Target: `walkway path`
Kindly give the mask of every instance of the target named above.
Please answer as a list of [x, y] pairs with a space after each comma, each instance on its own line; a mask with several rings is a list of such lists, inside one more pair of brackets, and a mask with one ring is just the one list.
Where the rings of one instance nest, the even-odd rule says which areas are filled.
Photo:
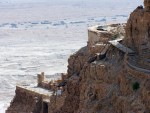
[[123, 40], [121, 39], [117, 39], [115, 40], [109, 41], [109, 43], [119, 49], [125, 53], [129, 53], [130, 54], [135, 52], [129, 48], [124, 46], [125, 45], [120, 44], [119, 41]]
[[133, 63], [134, 62], [130, 63], [132, 62], [127, 62], [127, 65], [132, 68], [138, 71], [144, 72], [145, 73], [150, 74], [150, 70], [141, 68], [142, 67], [136, 67], [138, 66]]
[[[150, 72], [149, 67], [145, 68], [140, 67], [140, 63], [139, 65], [138, 63], [140, 59], [139, 58], [136, 62], [135, 55], [132, 59], [132, 56], [128, 56], [127, 65], [132, 68], [136, 69], [138, 71], [145, 72], [143, 73], [148, 73], [149, 75]], [[115, 40], [109, 41], [110, 44], [117, 48], [125, 53], [132, 54], [134, 55], [135, 52], [129, 48], [119, 43], [119, 41], [123, 40], [120, 38]], [[147, 63], [149, 63], [148, 60]]]

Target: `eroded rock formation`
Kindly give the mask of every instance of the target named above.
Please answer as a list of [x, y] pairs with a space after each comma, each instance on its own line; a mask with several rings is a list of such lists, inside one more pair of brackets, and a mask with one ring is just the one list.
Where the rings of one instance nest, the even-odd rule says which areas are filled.
[[[89, 37], [87, 46], [82, 48], [68, 59], [68, 72], [65, 76], [59, 83], [61, 83], [63, 87], [62, 94], [58, 96], [55, 92], [55, 87], [49, 83], [44, 83], [43, 74], [39, 75], [39, 87], [41, 87], [52, 91], [54, 93], [48, 97], [50, 101], [46, 101], [42, 93], [38, 97], [40, 100], [37, 105], [41, 105], [36, 112], [33, 110], [37, 109], [36, 103], [34, 103], [35, 95], [27, 90], [22, 89], [25, 91], [25, 96], [22, 92], [20, 88], [16, 90], [16, 95], [6, 113], [22, 113], [15, 106], [18, 102], [21, 106], [32, 105], [32, 107], [25, 113], [31, 113], [29, 112], [38, 113], [150, 113], [150, 7], [150, 0], [145, 0], [145, 9], [141, 5], [135, 10], [131, 13], [130, 17], [126, 25], [124, 24], [115, 24], [103, 26], [97, 26], [89, 28], [88, 33]], [[47, 107], [45, 107], [44, 102], [47, 102]], [[27, 98], [26, 102], [24, 100]], [[32, 96], [28, 95], [32, 94]]]

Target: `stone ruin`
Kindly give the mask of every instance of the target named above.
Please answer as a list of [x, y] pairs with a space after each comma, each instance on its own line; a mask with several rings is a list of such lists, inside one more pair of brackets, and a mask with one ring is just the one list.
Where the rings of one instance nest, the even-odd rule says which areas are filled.
[[137, 7], [131, 14], [127, 24], [114, 24], [102, 26], [93, 26], [88, 29], [88, 41], [87, 46], [82, 48], [74, 54], [69, 57], [68, 62], [68, 70], [67, 74], [62, 74], [61, 80], [50, 81], [46, 81], [44, 73], [38, 74], [37, 79], [37, 85], [16, 85], [16, 94], [13, 100], [11, 101], [10, 106], [6, 111], [6, 113], [150, 113], [150, 0], [144, 0], [144, 6], [146, 7], [141, 6]]

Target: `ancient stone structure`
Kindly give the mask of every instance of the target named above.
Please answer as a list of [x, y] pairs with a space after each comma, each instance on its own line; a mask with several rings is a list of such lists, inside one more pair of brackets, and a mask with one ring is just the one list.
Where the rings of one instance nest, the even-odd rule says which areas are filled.
[[42, 85], [42, 83], [44, 80], [44, 72], [42, 72], [42, 73], [37, 75], [38, 79], [37, 80], [38, 86]]
[[88, 41], [87, 45], [74, 54], [69, 57], [68, 62], [68, 74], [62, 74], [62, 79], [55, 81], [45, 81], [44, 73], [38, 74], [38, 86], [26, 85], [20, 85], [16, 87], [16, 95], [12, 101], [9, 108], [7, 109], [6, 113], [72, 113], [150, 113], [150, 21], [149, 0], [144, 0], [144, 7], [140, 6], [132, 12], [128, 21], [127, 24], [116, 24], [101, 26], [96, 26], [88, 28]]

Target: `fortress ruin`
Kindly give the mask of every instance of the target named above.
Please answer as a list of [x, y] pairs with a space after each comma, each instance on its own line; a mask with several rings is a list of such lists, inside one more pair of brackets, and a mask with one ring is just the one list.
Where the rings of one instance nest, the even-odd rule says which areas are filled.
[[88, 29], [88, 39], [87, 46], [82, 48], [74, 54], [69, 57], [68, 62], [68, 70], [67, 74], [62, 74], [61, 80], [51, 81], [46, 81], [45, 77], [44, 72], [37, 75], [37, 85], [22, 84], [16, 86], [16, 94], [10, 105], [6, 111], [6, 113], [150, 113], [150, 0], [144, 0], [144, 6], [139, 6], [131, 13], [129, 18], [126, 24], [115, 24], [100, 26], [93, 26]]

